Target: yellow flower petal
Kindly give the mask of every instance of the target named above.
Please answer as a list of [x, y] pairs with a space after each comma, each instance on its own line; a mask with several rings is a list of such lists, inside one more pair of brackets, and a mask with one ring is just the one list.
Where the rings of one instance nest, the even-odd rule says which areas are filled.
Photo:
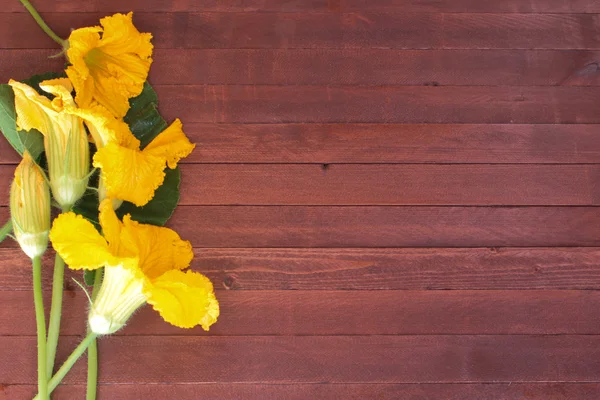
[[98, 150], [94, 156], [94, 166], [103, 170], [101, 174], [106, 190], [107, 197], [129, 201], [138, 206], [142, 206], [148, 203], [152, 198], [156, 189], [164, 182], [164, 159], [135, 150], [110, 143], [104, 147]]
[[69, 66], [65, 71], [74, 88], [76, 95], [75, 99], [77, 106], [85, 108], [89, 107], [92, 103], [95, 86], [94, 85], [94, 81], [91, 79], [83, 78], [77, 71], [73, 66]]
[[152, 36], [150, 33], [140, 33], [133, 24], [132, 19], [133, 13], [131, 12], [126, 15], [118, 13], [112, 16], [105, 17], [100, 20], [101, 25], [103, 26], [104, 30], [100, 46], [106, 53], [113, 54], [119, 54], [130, 53], [135, 54], [144, 59], [151, 57], [153, 49], [151, 42]]
[[183, 328], [191, 328], [200, 324], [206, 330], [215, 322], [219, 312], [210, 281], [204, 276], [198, 273], [190, 271], [184, 272], [173, 270], [167, 272], [154, 280], [147, 293], [148, 301], [164, 320], [176, 326]]
[[27, 85], [10, 79], [9, 84], [13, 89], [15, 96], [15, 108], [17, 116], [17, 124], [18, 128], [28, 131], [32, 129], [36, 129], [46, 136], [54, 127], [54, 122], [58, 117], [58, 113], [54, 108], [51, 101], [48, 98], [37, 93], [34, 89]]
[[75, 105], [71, 92], [73, 91], [73, 87], [71, 83], [68, 78], [57, 78], [59, 79], [48, 80], [44, 81], [39, 84], [40, 88], [46, 92], [52, 94], [57, 97], [52, 101], [53, 108], [57, 111], [63, 111], [64, 107], [71, 106]]
[[114, 263], [114, 258], [110, 253], [108, 244], [96, 229], [91, 222], [87, 221], [83, 217], [72, 212], [59, 215], [54, 221], [50, 234], [50, 239], [54, 248], [58, 253], [72, 269], [96, 269], [109, 264]]
[[123, 220], [123, 232], [120, 239], [131, 249], [136, 248], [139, 259], [139, 267], [149, 279], [154, 279], [170, 270], [180, 270], [188, 267], [193, 257], [191, 242], [182, 240], [176, 232], [168, 228], [161, 227], [145, 224], [141, 224], [131, 219], [130, 215], [126, 215]]
[[[89, 77], [89, 70], [85, 58], [88, 52], [98, 46], [100, 41], [100, 33], [102, 32], [102, 28], [98, 26], [77, 29], [72, 31], [69, 37], [69, 46], [67, 52], [67, 57], [70, 63], [72, 64], [71, 73], [76, 73], [83, 81]], [[76, 92], [79, 92], [80, 87], [74, 83]]]
[[84, 120], [94, 142], [98, 148], [104, 147], [109, 143], [114, 143], [132, 149], [139, 149], [140, 142], [131, 132], [128, 125], [121, 119], [116, 118], [105, 108], [97, 103], [95, 103], [86, 108], [68, 108], [67, 112], [78, 116]]
[[91, 78], [94, 82], [94, 90], [93, 99], [105, 107], [116, 117], [121, 118], [125, 116], [130, 106], [128, 98], [136, 96], [129, 91], [127, 87], [127, 83], [122, 82], [124, 76], [116, 77], [109, 73], [96, 70], [91, 70]]
[[74, 83], [76, 90], [82, 90], [82, 94], [78, 93], [77, 102], [80, 107], [87, 107], [95, 100], [110, 111], [114, 116], [120, 118], [124, 116], [129, 108], [129, 98], [134, 97], [140, 94], [149, 71], [153, 46], [150, 42], [152, 36], [147, 33], [140, 33], [132, 23], [132, 12], [127, 15], [119, 14], [104, 18], [100, 21], [103, 28], [96, 27], [79, 29], [72, 32], [69, 38], [68, 58], [72, 65], [66, 72]]
[[181, 158], [187, 157], [196, 146], [190, 142], [182, 130], [182, 122], [177, 118], [172, 124], [155, 138], [143, 149], [144, 153], [162, 157], [165, 159], [170, 169], [174, 169]]
[[[205, 331], [209, 330], [210, 326], [216, 322], [220, 313], [220, 309], [219, 304], [213, 292], [209, 292], [209, 302], [205, 316], [201, 319], [200, 324]], [[211, 285], [212, 288], [212, 282]]]
[[118, 254], [122, 225], [121, 221], [118, 218], [112, 206], [112, 202], [109, 198], [102, 201], [99, 207], [99, 222], [102, 228], [102, 232], [104, 237], [109, 244], [112, 254]]

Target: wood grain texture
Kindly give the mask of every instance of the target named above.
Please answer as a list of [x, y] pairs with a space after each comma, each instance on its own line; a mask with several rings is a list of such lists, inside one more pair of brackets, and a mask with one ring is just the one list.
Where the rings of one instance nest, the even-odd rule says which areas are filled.
[[[500, 399], [505, 400], [596, 400], [600, 395], [600, 383], [566, 383], [562, 382], [538, 383], [511, 383], [461, 384], [340, 384], [323, 383], [301, 384], [246, 384], [242, 383], [210, 384], [108, 384], [100, 383], [98, 387], [99, 398], [107, 398], [113, 400], [127, 400], [152, 398], [161, 399], [176, 398], [184, 400], [197, 400], [199, 393], [203, 397], [213, 400], [229, 400], [233, 399], [256, 400], [274, 399], [303, 400], [308, 398], [321, 399], [338, 399], [357, 400], [370, 399], [387, 400], [408, 399], [412, 400], [433, 399], [443, 393], [444, 400]], [[33, 397], [37, 388], [32, 385], [2, 385], [0, 389], [0, 399], [7, 400]], [[85, 385], [62, 385], [53, 392], [53, 400], [66, 400], [85, 397]]]
[[[442, 290], [468, 289], [472, 290], [523, 289], [600, 289], [600, 248], [440, 248], [374, 249], [361, 248], [353, 249], [231, 249], [205, 248], [194, 250], [195, 256], [191, 268], [210, 277], [217, 290], [229, 289], [236, 290]], [[18, 248], [0, 248], [0, 290], [30, 290], [32, 286], [29, 263]], [[81, 280], [81, 273], [67, 269], [66, 287], [71, 291], [78, 291], [72, 279]], [[54, 255], [50, 252], [45, 256], [44, 265], [52, 265]], [[44, 285], [51, 286], [51, 273], [44, 273]]]
[[[387, 11], [424, 12], [495, 12], [520, 13], [600, 13], [600, 7], [597, 3], [587, 0], [508, 0], [501, 2], [495, 2], [472, 0], [446, 0], [433, 2], [420, 0], [305, 0], [290, 1], [270, 0], [255, 0], [233, 1], [210, 0], [201, 2], [190, 0], [161, 1], [157, 0], [131, 0], [126, 3], [116, 0], [92, 0], [81, 3], [76, 0], [50, 0], [38, 1], [34, 3], [38, 11], [67, 13], [74, 12], [102, 12], [107, 13], [137, 11], [156, 12], [209, 11], [232, 12], [287, 12], [310, 11], [320, 12], [325, 11], [333, 12], [375, 10]], [[8, 2], [1, 12], [23, 12], [22, 6]]]
[[188, 122], [247, 123], [286, 123], [291, 122], [314, 123], [540, 123], [548, 124], [561, 123], [600, 123], [600, 117], [596, 106], [600, 101], [600, 91], [593, 87], [415, 87], [408, 86], [394, 87], [333, 87], [311, 86], [199, 85], [180, 86], [172, 85], [156, 85], [155, 89], [162, 100], [159, 108], [167, 120], [178, 118]]
[[[195, 150], [182, 163], [341, 163], [460, 163], [565, 164], [598, 163], [600, 159], [599, 125], [541, 125], [399, 124], [231, 124], [185, 123], [184, 129], [191, 141], [197, 144]], [[0, 163], [16, 164], [20, 160], [17, 154], [6, 141], [0, 141]]]
[[[600, 397], [600, 146], [600, 121], [600, 2], [587, 0], [370, 0], [118, 1], [32, 0], [49, 24], [65, 38], [72, 28], [96, 25], [100, 16], [133, 9], [136, 27], [154, 33], [154, 62], [150, 75], [166, 120], [181, 118], [197, 150], [183, 162], [182, 202], [169, 225], [195, 246], [192, 268], [213, 280], [221, 307], [220, 321], [210, 331], [177, 329], [165, 323], [148, 305], [139, 311], [121, 333], [100, 340], [100, 397], [114, 399], [299, 399], [594, 400]], [[0, 246], [0, 358], [8, 362], [0, 363], [0, 399], [31, 398], [35, 390], [35, 326], [32, 310], [30, 265], [10, 239]], [[58, 51], [17, 1], [8, 1], [0, 12], [0, 82], [49, 70], [60, 71], [65, 60], [46, 57]], [[65, 289], [65, 309], [58, 360], [62, 361], [84, 333], [87, 298], [71, 278], [81, 279], [81, 273], [68, 271]], [[84, 396], [85, 362], [80, 362], [53, 398], [72, 399]], [[17, 156], [7, 144], [0, 140], [0, 187], [8, 187]], [[8, 217], [7, 190], [0, 192], [0, 222]], [[44, 283], [49, 290], [51, 270], [44, 269]]]
[[[100, 373], [105, 383], [166, 383], [176, 381], [182, 383], [250, 382], [255, 383], [311, 383], [320, 382], [343, 383], [469, 383], [486, 382], [490, 383], [568, 381], [597, 383], [599, 378], [597, 372], [600, 367], [600, 336], [594, 335], [543, 336], [517, 335], [505, 336], [434, 335], [430, 336], [320, 336], [264, 337], [189, 337], [155, 336], [132, 337], [114, 336], [99, 340], [100, 362]], [[10, 365], [4, 364], [0, 369], [0, 381], [6, 384], [32, 384], [35, 380], [35, 337], [7, 337], [0, 337], [0, 350], [6, 359], [15, 361]], [[86, 378], [85, 363], [78, 363], [65, 378], [65, 383], [83, 384]], [[57, 355], [58, 360], [64, 360], [66, 353], [76, 345], [77, 338], [65, 338]], [[169, 349], [167, 358], [159, 349]]]
[[[325, 206], [179, 206], [168, 225], [177, 231], [183, 238], [191, 241], [194, 247], [228, 248], [233, 247], [378, 247], [551, 247], [556, 246], [581, 247], [600, 247], [600, 207], [477, 207]], [[7, 207], [0, 207], [0, 220], [8, 220]], [[2, 243], [2, 247], [15, 247], [15, 241], [7, 240]]]
[[[425, 85], [432, 86], [467, 85], [534, 86], [538, 85], [583, 86], [600, 86], [600, 51], [512, 50], [443, 50], [335, 49], [243, 50], [213, 49], [194, 50], [174, 49], [156, 49], [149, 79], [153, 84], [175, 84], [179, 85], [200, 84], [301, 85]], [[0, 81], [5, 82], [11, 79], [21, 80], [39, 72], [60, 71], [64, 66], [64, 58], [47, 58], [57, 52], [52, 50], [5, 50], [0, 50], [0, 57], [4, 60], [0, 67]]]
[[182, 168], [183, 178], [193, 177], [198, 184], [182, 185], [181, 204], [188, 205], [372, 205], [600, 205], [600, 166], [528, 166], [398, 165], [331, 165], [326, 168], [320, 165], [190, 165]]
[[283, 207], [207, 206], [187, 207], [183, 206], [178, 208], [170, 225], [193, 243], [195, 247], [423, 247], [574, 246], [600, 246], [600, 208], [596, 207], [372, 207]]
[[[277, 336], [318, 335], [436, 335], [441, 334], [464, 335], [503, 335], [548, 334], [557, 335], [596, 334], [600, 328], [600, 293], [596, 291], [491, 291], [409, 291], [405, 290], [369, 291], [296, 291], [292, 290], [274, 291], [229, 291], [217, 292], [220, 308], [220, 321], [210, 329], [210, 337], [269, 335]], [[0, 291], [0, 321], [22, 321], [18, 326], [0, 324], [0, 335], [36, 336], [35, 317], [33, 311], [33, 293], [29, 291]], [[202, 336], [202, 328], [181, 329], [166, 323], [149, 305], [136, 313], [119, 335], [147, 335]], [[80, 335], [85, 322], [89, 306], [87, 296], [77, 287], [64, 293], [66, 312], [60, 325], [62, 335]], [[50, 293], [46, 293], [46, 301], [50, 301]]]
[[[305, 13], [250, 13], [246, 12], [160, 13], [136, 13], [134, 21], [140, 31], [152, 32], [156, 48], [225, 48], [229, 49], [256, 48], [381, 48], [412, 49], [600, 49], [600, 37], [597, 33], [600, 23], [600, 14], [501, 14], [479, 13], [416, 13], [383, 11], [337, 13], [327, 12]], [[0, 48], [56, 48], [56, 44], [41, 31], [30, 16], [24, 13], [0, 13]], [[48, 13], [42, 15], [60, 37], [68, 37], [71, 28], [97, 25], [105, 13]]]
[[[255, 165], [232, 164], [203, 165], [186, 165], [182, 167], [181, 205], [600, 205], [600, 165], [577, 166], [497, 165], [332, 165], [324, 167], [320, 165]], [[14, 166], [0, 166], [0, 187], [9, 187], [14, 175]], [[0, 204], [8, 205], [8, 195], [1, 195]]]

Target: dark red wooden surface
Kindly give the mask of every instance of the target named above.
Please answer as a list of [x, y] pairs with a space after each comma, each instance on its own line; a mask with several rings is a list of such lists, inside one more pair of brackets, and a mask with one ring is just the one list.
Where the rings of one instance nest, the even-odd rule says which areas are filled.
[[[199, 147], [183, 164], [182, 204], [169, 224], [194, 244], [196, 256], [191, 266], [213, 279], [221, 303], [222, 317], [209, 333], [172, 328], [149, 308], [141, 309], [121, 333], [101, 339], [99, 399], [288, 399], [597, 400], [600, 390], [600, 2], [589, 0], [353, 0], [99, 1], [52, 0], [33, 2], [59, 34], [66, 36], [71, 28], [97, 24], [99, 16], [132, 9], [139, 29], [153, 32], [156, 47], [150, 79], [159, 94], [161, 111], [169, 119], [180, 117], [189, 136]], [[29, 265], [11, 240], [0, 245], [0, 399], [27, 399], [35, 392], [35, 335]], [[57, 51], [16, 0], [0, 1], [0, 81], [63, 68], [63, 60], [46, 58]], [[65, 311], [59, 360], [63, 360], [85, 331], [86, 296], [72, 280], [81, 274], [67, 272]], [[4, 141], [0, 143], [0, 220], [7, 219], [8, 186], [17, 156]], [[54, 399], [79, 399], [84, 397], [85, 363], [79, 364], [55, 393]], [[52, 275], [46, 271], [44, 281], [47, 289]]]

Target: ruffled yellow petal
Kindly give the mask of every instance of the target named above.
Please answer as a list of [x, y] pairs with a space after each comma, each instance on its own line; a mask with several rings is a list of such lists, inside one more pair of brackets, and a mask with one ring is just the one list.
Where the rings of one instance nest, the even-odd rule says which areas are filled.
[[37, 93], [34, 89], [27, 85], [10, 79], [9, 85], [12, 86], [15, 96], [15, 108], [17, 116], [17, 124], [18, 128], [28, 131], [32, 129], [36, 129], [46, 136], [54, 127], [54, 122], [58, 117], [58, 113], [54, 108], [51, 101], [48, 98]]
[[72, 269], [86, 269], [90, 270], [114, 263], [114, 258], [110, 252], [108, 244], [96, 229], [91, 222], [87, 221], [80, 215], [70, 212], [59, 215], [54, 221], [50, 234], [50, 239], [55, 250]]
[[161, 227], [145, 224], [141, 224], [131, 219], [130, 215], [126, 215], [123, 220], [123, 232], [121, 236], [121, 241], [130, 249], [136, 248], [139, 259], [139, 267], [149, 279], [154, 279], [170, 270], [180, 270], [188, 267], [193, 257], [191, 242], [182, 240], [176, 232], [168, 228]]
[[125, 116], [130, 106], [129, 102], [129, 98], [135, 96], [127, 89], [127, 85], [122, 82], [123, 77], [116, 77], [109, 73], [97, 70], [92, 70], [91, 73], [94, 84], [94, 92], [93, 99], [105, 107], [116, 117], [121, 118]]
[[86, 91], [77, 97], [77, 102], [80, 107], [87, 107], [94, 100], [106, 108], [115, 116], [119, 118], [124, 117], [129, 107], [129, 98], [134, 97], [140, 94], [149, 71], [153, 46], [150, 42], [152, 36], [147, 33], [140, 33], [132, 23], [132, 13], [127, 15], [117, 14], [101, 19], [102, 28], [97, 27], [80, 29], [73, 31], [69, 38], [68, 58], [72, 65], [67, 71], [68, 76], [72, 79], [76, 88]]
[[104, 147], [98, 150], [94, 156], [94, 166], [103, 170], [101, 174], [107, 197], [129, 201], [138, 206], [142, 206], [148, 203], [152, 198], [156, 189], [164, 182], [164, 159], [135, 150], [110, 143]]
[[218, 316], [218, 304], [215, 300], [211, 282], [204, 276], [198, 273], [190, 271], [185, 272], [172, 270], [153, 280], [146, 294], [148, 298], [147, 302], [158, 312], [165, 321], [182, 328], [191, 328], [200, 324], [206, 331]]
[[[98, 26], [93, 27], [88, 27], [77, 29], [72, 31], [69, 37], [69, 46], [67, 52], [67, 58], [72, 65], [71, 69], [71, 73], [76, 73], [83, 81], [89, 77], [89, 70], [85, 58], [87, 56], [88, 52], [97, 47], [100, 41], [100, 33], [102, 32], [102, 28]], [[78, 92], [78, 86], [74, 83], [76, 91]]]
[[220, 309], [219, 304], [213, 292], [211, 291], [208, 298], [209, 302], [205, 316], [201, 319], [200, 324], [205, 331], [209, 330], [210, 326], [216, 322], [220, 313]]
[[116, 118], [105, 108], [98, 103], [94, 103], [87, 108], [68, 108], [67, 112], [76, 115], [84, 120], [94, 142], [98, 148], [103, 147], [109, 143], [114, 143], [132, 149], [139, 149], [140, 142], [131, 132], [128, 125], [121, 119]]
[[86, 108], [92, 104], [94, 89], [94, 81], [91, 79], [84, 78], [75, 70], [73, 66], [69, 66], [65, 71], [74, 88], [76, 95], [75, 100], [78, 106]]
[[126, 15], [118, 13], [101, 19], [100, 22], [104, 29], [104, 31], [100, 45], [104, 52], [115, 55], [119, 54], [130, 53], [135, 54], [143, 59], [147, 59], [152, 56], [153, 46], [151, 43], [152, 35], [149, 33], [140, 33], [133, 24], [132, 19], [133, 13], [131, 12]]
[[48, 80], [44, 81], [39, 84], [40, 88], [46, 92], [52, 94], [56, 96], [52, 101], [52, 105], [54, 109], [59, 112], [63, 110], [66, 107], [71, 107], [75, 106], [74, 100], [71, 94], [73, 90], [73, 86], [68, 78], [57, 78], [59, 79]]
[[156, 156], [163, 157], [166, 161], [169, 168], [174, 169], [181, 158], [185, 158], [192, 152], [195, 147], [188, 139], [182, 129], [182, 122], [177, 118], [172, 124], [149, 143], [144, 149], [144, 153]]

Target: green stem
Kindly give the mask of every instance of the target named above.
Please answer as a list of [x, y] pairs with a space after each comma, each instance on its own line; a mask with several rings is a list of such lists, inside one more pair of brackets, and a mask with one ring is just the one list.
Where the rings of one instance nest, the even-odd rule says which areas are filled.
[[[84, 339], [71, 354], [63, 364], [54, 376], [52, 377], [48, 383], [48, 388], [51, 393], [55, 389], [70, 370], [76, 362], [89, 346], [91, 342], [95, 341], [97, 335], [93, 333], [89, 333]], [[39, 394], [33, 400], [42, 400], [42, 398]]]
[[64, 285], [64, 277], [65, 263], [57, 252], [55, 258], [52, 293], [52, 299], [49, 323], [47, 345], [47, 371], [51, 374], [54, 368], [55, 356], [59, 337]]
[[39, 256], [32, 259], [33, 269], [33, 279], [34, 297], [37, 331], [38, 363], [38, 391], [40, 400], [47, 400], [49, 399], [47, 371], [46, 368], [46, 328], [43, 301], [42, 293], [41, 270], [41, 260]]
[[[57, 252], [55, 259], [53, 279], [52, 296], [51, 309], [49, 319], [49, 324], [47, 342], [47, 372], [51, 375], [53, 371], [60, 330], [60, 326], [62, 310], [64, 283], [64, 277], [65, 263]], [[71, 210], [67, 208], [63, 208], [61, 212], [65, 213]]]
[[[97, 392], [98, 363], [97, 340], [93, 340], [88, 348], [88, 370], [87, 383], [86, 400], [95, 400]], [[92, 294], [92, 301], [94, 301], [102, 282], [103, 273], [103, 269], [101, 267], [95, 271], [94, 284]]]
[[6, 224], [1, 227], [0, 230], [0, 242], [1, 242], [11, 233], [13, 228], [12, 223], [12, 219], [9, 219]]
[[62, 47], [64, 47], [65, 41], [53, 32], [50, 28], [31, 4], [28, 0], [19, 0], [23, 5], [29, 12], [40, 27], [45, 33]]

